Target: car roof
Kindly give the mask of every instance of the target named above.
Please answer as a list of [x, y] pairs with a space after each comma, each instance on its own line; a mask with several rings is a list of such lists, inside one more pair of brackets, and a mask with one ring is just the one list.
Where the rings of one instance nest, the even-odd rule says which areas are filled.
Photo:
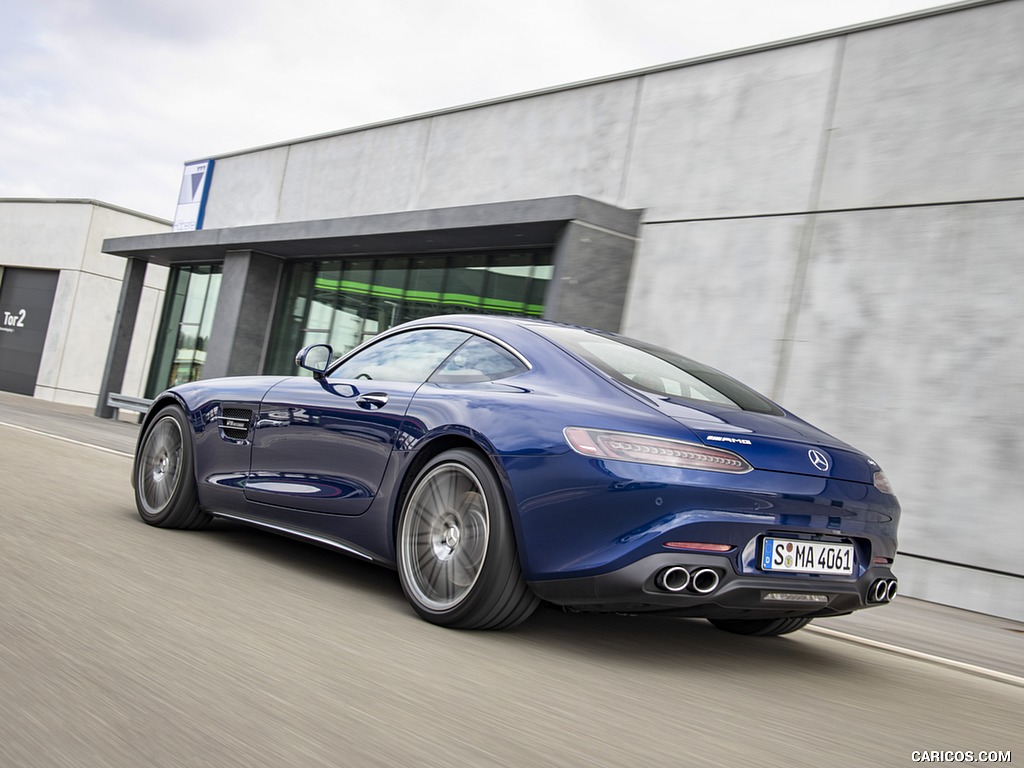
[[535, 317], [507, 315], [495, 315], [463, 313], [459, 314], [439, 315], [411, 320], [394, 328], [408, 328], [426, 325], [457, 325], [484, 331], [509, 326], [528, 328], [532, 326], [551, 326], [573, 328], [605, 335], [618, 336], [617, 333], [590, 327]]

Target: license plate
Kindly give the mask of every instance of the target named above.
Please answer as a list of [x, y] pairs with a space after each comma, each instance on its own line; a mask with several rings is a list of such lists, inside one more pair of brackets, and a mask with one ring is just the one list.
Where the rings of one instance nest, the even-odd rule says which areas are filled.
[[761, 564], [764, 571], [852, 575], [854, 568], [854, 547], [850, 544], [804, 541], [770, 538], [764, 538]]

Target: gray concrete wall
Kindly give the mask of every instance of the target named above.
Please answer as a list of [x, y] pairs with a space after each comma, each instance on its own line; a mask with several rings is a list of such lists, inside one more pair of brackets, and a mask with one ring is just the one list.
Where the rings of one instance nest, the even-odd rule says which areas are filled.
[[[125, 266], [124, 260], [101, 252], [104, 238], [169, 231], [170, 225], [123, 210], [88, 201], [0, 200], [0, 266], [60, 270], [35, 393], [38, 398], [91, 407], [95, 405], [104, 368]], [[142, 396], [167, 280], [167, 269], [151, 264], [147, 271], [123, 388], [125, 394]]]
[[[752, 132], [740, 153], [764, 149], [747, 188], [736, 195], [747, 203], [732, 210], [717, 194], [736, 171], [727, 151], [701, 195], [662, 196], [648, 211], [624, 331], [672, 345], [753, 383], [797, 413], [874, 455], [892, 477], [905, 510], [897, 568], [906, 594], [1018, 619], [1024, 618], [1024, 572], [1017, 553], [1024, 538], [1024, 520], [1013, 502], [1024, 489], [1021, 467], [1024, 413], [1014, 402], [1024, 387], [1024, 225], [1024, 3], [1009, 1], [799, 46], [808, 52], [833, 43], [835, 54], [826, 97], [809, 87], [804, 100], [775, 108], [759, 138]], [[768, 154], [780, 160], [772, 124], [801, 111], [803, 149], [771, 171]], [[704, 133], [744, 134], [743, 117], [736, 113]], [[747, 63], [750, 79], [765, 69], [755, 59], [779, 57], [775, 52], [730, 60]], [[671, 305], [679, 310], [679, 327], [666, 327], [662, 318]], [[727, 101], [747, 86], [740, 76], [723, 98]], [[776, 184], [780, 195], [758, 198], [757, 190]]]
[[[817, 225], [783, 399], [807, 417], [872, 453], [891, 475], [906, 511], [901, 530], [901, 552], [1021, 574], [1019, 551], [1024, 539], [1024, 521], [1016, 503], [1024, 494], [1024, 413], [1016, 399], [1024, 390], [1024, 272], [1021, 265], [1024, 207], [1020, 201], [874, 210], [822, 215]], [[964, 569], [927, 569], [928, 575], [909, 580], [926, 564], [906, 559], [901, 563], [910, 593], [942, 601], [943, 590], [959, 592]], [[1018, 579], [1004, 609], [1019, 617], [1024, 610], [1024, 580]], [[998, 612], [983, 578], [972, 575], [991, 612]], [[993, 576], [991, 590], [1014, 584]], [[968, 606], [980, 610], [975, 595]]]
[[872, 26], [656, 70], [218, 158], [207, 214], [208, 228], [345, 216], [573, 193], [646, 212], [626, 302], [623, 331], [675, 348], [744, 379], [803, 416], [869, 452], [889, 470], [905, 509], [899, 570], [908, 594], [1024, 619], [1024, 577], [1016, 552], [1024, 540], [1024, 516], [1012, 501], [1023, 491], [1020, 468], [1024, 413], [1014, 402], [1024, 383], [1024, 245], [1024, 2], [972, 3], [895, 24]]
[[211, 334], [203, 375], [207, 378], [249, 374], [261, 370], [274, 314], [273, 308], [278, 294], [282, 262], [274, 257], [249, 250], [228, 252], [225, 257], [221, 285], [218, 293], [215, 317], [218, 325], [217, 332]]

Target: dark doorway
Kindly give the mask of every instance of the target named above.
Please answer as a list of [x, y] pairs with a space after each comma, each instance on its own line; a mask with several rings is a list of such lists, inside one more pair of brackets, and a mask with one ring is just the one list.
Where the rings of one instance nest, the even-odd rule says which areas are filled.
[[59, 276], [59, 271], [14, 268], [4, 268], [0, 284], [0, 390], [29, 395], [34, 394], [56, 288]]

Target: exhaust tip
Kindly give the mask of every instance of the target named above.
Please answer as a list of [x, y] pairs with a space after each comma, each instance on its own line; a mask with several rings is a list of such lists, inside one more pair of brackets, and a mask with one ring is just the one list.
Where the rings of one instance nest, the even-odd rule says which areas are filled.
[[878, 579], [869, 588], [867, 596], [869, 602], [878, 603], [886, 603], [890, 602], [897, 596], [898, 590], [898, 582], [894, 579], [890, 580], [886, 579]]
[[889, 582], [887, 589], [886, 596], [886, 602], [891, 602], [897, 596], [898, 592], [898, 582], [894, 579]]
[[656, 584], [660, 589], [670, 592], [679, 592], [685, 590], [690, 583], [691, 577], [688, 570], [680, 566], [672, 566], [663, 569], [656, 576]]
[[880, 579], [874, 582], [870, 589], [869, 596], [872, 602], [880, 603], [885, 602], [888, 586], [887, 581]]
[[709, 568], [702, 568], [692, 574], [691, 581], [691, 588], [693, 592], [704, 595], [709, 594], [718, 588], [720, 581], [720, 576], [716, 570]]

